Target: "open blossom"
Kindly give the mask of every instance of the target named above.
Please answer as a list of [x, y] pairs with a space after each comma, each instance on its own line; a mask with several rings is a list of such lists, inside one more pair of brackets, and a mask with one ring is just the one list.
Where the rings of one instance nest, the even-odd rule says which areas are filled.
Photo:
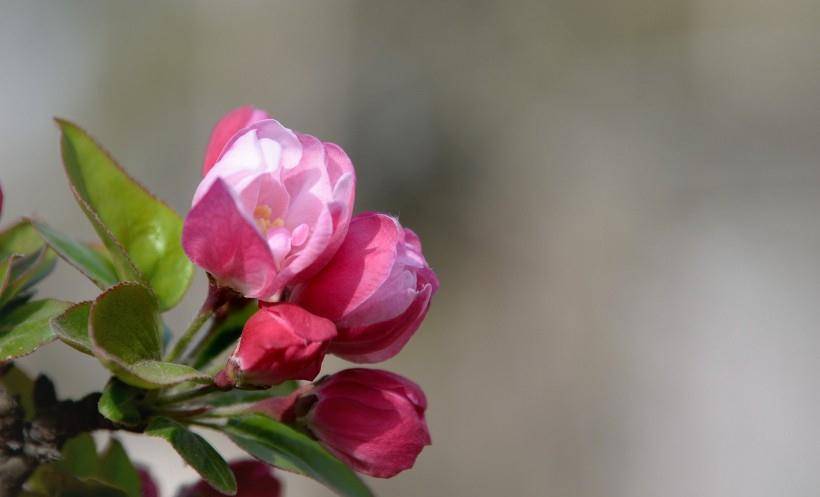
[[[236, 497], [279, 497], [283, 495], [281, 482], [274, 476], [272, 468], [265, 463], [253, 460], [242, 460], [230, 463], [230, 467], [234, 474], [237, 484], [237, 490]], [[223, 494], [214, 489], [203, 480], [199, 481], [180, 490], [177, 497], [225, 497]]]
[[419, 327], [427, 312], [431, 298], [438, 288], [438, 280], [423, 256], [419, 239], [411, 230], [402, 227], [395, 218], [379, 213], [366, 213], [355, 216], [351, 222], [347, 237], [333, 258], [318, 275], [295, 288], [290, 300], [319, 315], [334, 321], [339, 333], [331, 344], [330, 352], [354, 362], [369, 363], [385, 360], [397, 354]]
[[[271, 118], [253, 122], [237, 131], [224, 145], [219, 145], [228, 131], [265, 114], [247, 109], [230, 119], [223, 119], [215, 130], [206, 155], [205, 174], [195, 193], [191, 210], [185, 220], [183, 232], [183, 248], [191, 260], [214, 276], [220, 285], [234, 288], [246, 297], [269, 301], [276, 300], [286, 285], [300, 282], [320, 270], [334, 254], [342, 242], [348, 227], [354, 202], [355, 177], [352, 163], [341, 148], [306, 134], [294, 132]], [[209, 167], [212, 150], [221, 149], [217, 160]]]
[[336, 334], [335, 327], [331, 321], [312, 314], [297, 306], [289, 304], [276, 304], [262, 307], [246, 322], [239, 341], [224, 370], [216, 378], [217, 384], [223, 387], [234, 386], [268, 386], [275, 385], [287, 380], [312, 380], [319, 374], [322, 362], [330, 341]]
[[[295, 411], [315, 437], [333, 453], [356, 471], [376, 477], [387, 478], [412, 467], [423, 447], [432, 444], [424, 415], [427, 405], [426, 397], [418, 385], [400, 375], [380, 370], [355, 368], [342, 371], [320, 381], [311, 389], [300, 393], [298, 398], [290, 397]], [[254, 409], [281, 419], [284, 409], [267, 401], [262, 401]]]

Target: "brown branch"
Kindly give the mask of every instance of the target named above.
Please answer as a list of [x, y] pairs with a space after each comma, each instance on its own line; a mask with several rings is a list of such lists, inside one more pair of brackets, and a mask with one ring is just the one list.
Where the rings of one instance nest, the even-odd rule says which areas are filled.
[[81, 433], [99, 430], [115, 430], [124, 428], [111, 422], [99, 414], [97, 406], [100, 394], [92, 393], [77, 401], [71, 400], [56, 401], [51, 395], [41, 395], [37, 403], [37, 414], [32, 421], [25, 421], [23, 412], [16, 399], [0, 384], [0, 497], [15, 497], [20, 493], [24, 483], [39, 465], [59, 459], [62, 446], [69, 439]]

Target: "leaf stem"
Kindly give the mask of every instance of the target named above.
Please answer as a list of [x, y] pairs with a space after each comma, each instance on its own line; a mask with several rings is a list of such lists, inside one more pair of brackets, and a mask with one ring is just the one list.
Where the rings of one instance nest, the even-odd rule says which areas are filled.
[[222, 424], [216, 423], [200, 420], [186, 420], [185, 422], [190, 425], [203, 427], [219, 431], [221, 431], [224, 425]]
[[203, 306], [203, 308], [199, 311], [183, 334], [166, 357], [166, 361], [172, 362], [180, 357], [196, 334], [212, 315], [215, 309], [209, 307]]
[[180, 359], [186, 351], [186, 349], [197, 333], [210, 318], [216, 314], [218, 319], [220, 309], [224, 306], [228, 305], [239, 296], [236, 292], [229, 288], [220, 286], [212, 275], [208, 274], [208, 279], [209, 283], [207, 296], [199, 311], [183, 334], [170, 352], [166, 355], [166, 360], [172, 362]]
[[207, 385], [195, 389], [186, 391], [173, 395], [161, 398], [154, 404], [157, 406], [165, 406], [179, 403], [198, 398], [220, 390], [216, 385]]

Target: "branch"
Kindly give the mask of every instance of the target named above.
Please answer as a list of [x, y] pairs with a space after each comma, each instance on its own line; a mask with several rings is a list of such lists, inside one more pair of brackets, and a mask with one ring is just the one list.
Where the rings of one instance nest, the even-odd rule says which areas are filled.
[[[25, 421], [25, 415], [17, 400], [0, 384], [0, 497], [13, 497], [19, 494], [24, 483], [39, 465], [59, 459], [62, 446], [69, 439], [81, 433], [99, 430], [109, 430], [126, 429], [111, 422], [99, 414], [97, 406], [100, 397], [100, 393], [92, 393], [77, 401], [71, 400], [56, 401], [48, 395], [38, 401], [37, 415], [32, 421]], [[40, 405], [44, 399], [47, 405]]]

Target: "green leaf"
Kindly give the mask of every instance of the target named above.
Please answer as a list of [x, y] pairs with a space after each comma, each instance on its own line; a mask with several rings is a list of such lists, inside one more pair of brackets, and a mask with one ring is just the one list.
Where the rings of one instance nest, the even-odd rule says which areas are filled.
[[90, 478], [99, 474], [100, 468], [100, 461], [97, 452], [96, 445], [92, 436], [88, 433], [83, 433], [68, 440], [64, 445], [62, 451], [62, 459], [56, 463], [63, 471], [79, 478]]
[[16, 296], [30, 289], [49, 274], [54, 268], [56, 261], [55, 254], [44, 246], [34, 252], [24, 255], [13, 254], [9, 258], [9, 265], [0, 293], [0, 306], [12, 301]]
[[240, 336], [245, 323], [255, 311], [259, 309], [255, 300], [251, 300], [242, 308], [230, 314], [211, 331], [203, 343], [197, 347], [193, 363], [193, 367], [198, 368], [204, 368], [217, 358], [227, 349], [233, 345]]
[[141, 483], [139, 475], [136, 469], [122, 445], [117, 439], [112, 439], [107, 448], [100, 458], [100, 468], [99, 479], [104, 482], [108, 483], [126, 492], [129, 497], [141, 497]]
[[120, 442], [116, 439], [111, 440], [105, 452], [99, 455], [93, 437], [88, 433], [83, 433], [67, 441], [62, 450], [62, 458], [55, 465], [64, 475], [73, 477], [83, 482], [99, 482], [123, 491], [130, 497], [141, 497], [141, 484], [138, 472]]
[[157, 417], [152, 420], [145, 432], [145, 434], [166, 439], [185, 461], [201, 475], [203, 479], [216, 489], [227, 495], [235, 495], [237, 490], [235, 478], [229, 466], [214, 448], [201, 436], [189, 430], [177, 422], [165, 417]]
[[3, 318], [0, 328], [0, 363], [32, 353], [41, 346], [52, 341], [56, 338], [49, 324], [50, 319], [64, 311], [71, 304], [61, 301], [46, 299], [27, 303], [17, 308]]
[[98, 409], [101, 414], [113, 422], [130, 426], [135, 426], [141, 423], [142, 417], [139, 408], [139, 404], [144, 395], [144, 391], [126, 384], [116, 378], [111, 378], [102, 392], [98, 405]]
[[52, 330], [60, 340], [79, 351], [90, 355], [94, 355], [93, 348], [88, 332], [89, 315], [92, 302], [80, 302], [70, 307], [60, 314], [52, 319], [50, 323]]
[[153, 196], [133, 179], [84, 131], [72, 123], [58, 119], [57, 123], [62, 132], [62, 153], [64, 165], [75, 196], [111, 255], [120, 280], [142, 280], [149, 284], [158, 297], [160, 306], [164, 310], [171, 308], [183, 297], [192, 280], [193, 266], [184, 253], [181, 246], [182, 220], [173, 210]]
[[373, 497], [372, 493], [354, 472], [331, 454], [318, 443], [304, 434], [261, 414], [250, 414], [231, 419], [224, 429], [225, 433], [240, 447], [252, 455], [277, 467], [309, 476], [324, 484], [340, 495], [346, 497]]
[[79, 479], [61, 470], [57, 465], [50, 464], [48, 465], [41, 465], [27, 482], [28, 491], [54, 497], [129, 497], [127, 493], [106, 483], [100, 481], [94, 478]]
[[22, 256], [15, 254], [10, 256], [4, 260], [0, 260], [0, 301], [2, 301], [2, 296], [10, 283], [12, 271], [12, 267], [16, 259], [22, 258]]
[[117, 282], [118, 278], [115, 270], [109, 259], [104, 256], [99, 252], [62, 234], [42, 223], [32, 222], [34, 227], [50, 247], [62, 258], [89, 278], [100, 288], [104, 290]]
[[51, 272], [56, 262], [56, 257], [45, 245], [29, 221], [21, 221], [0, 233], [0, 278], [0, 307], [12, 300], [20, 293], [32, 287]]
[[161, 356], [160, 319], [156, 299], [149, 289], [139, 283], [127, 282], [113, 287], [97, 297], [90, 307], [89, 333], [92, 346], [98, 355], [109, 356], [115, 361], [130, 364], [144, 360], [159, 360]]
[[176, 385], [184, 382], [209, 383], [213, 380], [210, 376], [188, 366], [180, 364], [160, 361], [147, 360], [133, 363], [129, 366], [128, 371], [134, 375], [135, 386], [149, 389], [166, 387]]
[[0, 259], [5, 259], [14, 254], [19, 254], [23, 255], [33, 253], [43, 247], [44, 243], [30, 222], [25, 219], [16, 223], [0, 233]]
[[9, 364], [0, 377], [0, 384], [5, 387], [8, 393], [17, 398], [19, 404], [24, 410], [27, 419], [32, 418], [35, 413], [35, 409], [33, 397], [34, 381], [22, 370], [16, 364]]
[[186, 381], [210, 381], [210, 377], [188, 366], [161, 361], [161, 322], [155, 297], [148, 288], [139, 283], [127, 282], [117, 285], [102, 293], [91, 306], [89, 321], [89, 334], [94, 352], [98, 359], [121, 380], [133, 386], [149, 389], [173, 385]]

